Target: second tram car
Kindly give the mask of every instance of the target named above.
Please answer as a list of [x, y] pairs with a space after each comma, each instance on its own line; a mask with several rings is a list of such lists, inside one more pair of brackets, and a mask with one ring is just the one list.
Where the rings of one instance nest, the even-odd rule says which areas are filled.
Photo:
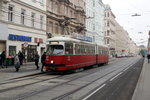
[[46, 63], [45, 65], [46, 71], [65, 71], [72, 70], [89, 66], [94, 65], [105, 63], [108, 63], [109, 60], [108, 49], [106, 46], [103, 46], [88, 42], [86, 42], [74, 39], [67, 37], [55, 37], [48, 39], [48, 40], [46, 56]]

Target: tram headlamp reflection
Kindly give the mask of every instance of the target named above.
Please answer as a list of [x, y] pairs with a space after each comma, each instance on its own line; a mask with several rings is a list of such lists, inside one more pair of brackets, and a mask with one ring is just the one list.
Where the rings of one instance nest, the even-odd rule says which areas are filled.
[[55, 63], [53, 62], [55, 61], [51, 60], [51, 64]]

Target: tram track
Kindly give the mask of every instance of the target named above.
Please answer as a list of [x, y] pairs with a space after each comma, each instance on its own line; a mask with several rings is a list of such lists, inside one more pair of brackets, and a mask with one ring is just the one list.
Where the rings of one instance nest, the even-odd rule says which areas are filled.
[[[108, 75], [117, 70], [114, 70], [106, 74], [105, 75], [98, 78], [85, 85], [78, 88], [72, 91], [57, 97], [52, 99], [53, 100], [66, 100], [66, 98], [72, 97], [69, 95], [71, 95], [86, 87], [87, 87], [95, 82]], [[126, 66], [130, 66], [130, 67], [134, 65], [136, 63], [132, 63]], [[126, 69], [125, 67], [123, 70]], [[96, 86], [95, 90], [97, 88]], [[99, 87], [102, 85], [98, 86]], [[122, 68], [122, 67], [121, 66], [121, 68]]]
[[[0, 93], [8, 91], [13, 89], [17, 89], [23, 87], [35, 84], [45, 81], [50, 80], [57, 78], [64, 77], [62, 76], [55, 76], [52, 78], [48, 78], [44, 79], [34, 82], [33, 82], [26, 84], [12, 87], [3, 89], [0, 90]], [[6, 82], [0, 83], [1, 87], [3, 85], [12, 84], [17, 82], [21, 82], [27, 80], [35, 79], [40, 76], [41, 78], [41, 74], [39, 75], [38, 75], [31, 77], [23, 79], [15, 80], [16, 79]], [[44, 73], [42, 76], [46, 76]]]
[[[16, 97], [12, 100], [22, 100], [30, 97], [43, 92], [49, 91], [60, 86], [67, 84], [78, 79], [82, 78], [86, 76], [88, 76], [94, 73], [91, 72], [91, 73], [87, 73], [84, 75], [80, 76], [80, 75], [73, 78], [72, 79], [62, 83], [60, 83], [54, 86], [50, 87], [43, 88], [43, 89], [32, 92], [25, 94], [21, 95], [23, 96]], [[82, 89], [88, 85], [89, 85], [102, 78], [117, 70], [118, 70], [118, 68], [114, 69], [113, 71], [109, 72], [102, 76], [98, 78], [87, 84], [86, 85], [76, 89], [72, 91], [62, 95], [53, 99], [54, 100], [61, 100], [63, 98], [67, 97], [67, 96], [72, 94]], [[123, 66], [119, 68], [120, 69], [125, 66], [129, 66], [130, 64], [128, 65], [124, 64]], [[49, 81], [51, 80], [47, 80], [45, 81]], [[130, 63], [132, 64], [134, 63]]]

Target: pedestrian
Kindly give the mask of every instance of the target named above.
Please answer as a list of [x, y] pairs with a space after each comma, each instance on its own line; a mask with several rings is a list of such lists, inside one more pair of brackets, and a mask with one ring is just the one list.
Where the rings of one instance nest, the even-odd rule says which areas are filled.
[[14, 59], [14, 63], [16, 70], [16, 72], [18, 72], [20, 67], [20, 61], [18, 56], [17, 53]]
[[36, 52], [34, 60], [35, 60], [35, 64], [37, 68], [36, 67], [37, 71], [39, 68], [39, 64], [38, 66], [39, 60], [39, 56], [38, 52]]
[[150, 54], [147, 55], [148, 63], [150, 63]]
[[19, 51], [18, 55], [20, 63], [20, 65], [23, 65], [23, 61], [24, 57], [23, 53], [20, 51]]
[[43, 72], [43, 67], [44, 69], [46, 58], [46, 53], [45, 51], [41, 57], [41, 61], [42, 65], [41, 68], [41, 72]]
[[6, 62], [6, 55], [4, 50], [1, 55], [1, 59], [2, 67], [3, 69], [5, 65], [7, 69]]

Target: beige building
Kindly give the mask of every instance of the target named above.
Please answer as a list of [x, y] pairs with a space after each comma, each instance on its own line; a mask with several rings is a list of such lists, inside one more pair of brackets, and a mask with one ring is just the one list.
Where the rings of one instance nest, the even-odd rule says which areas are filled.
[[116, 30], [115, 32], [116, 28], [116, 23], [117, 23], [115, 19], [116, 18], [112, 11], [111, 10], [110, 6], [109, 5], [105, 5], [105, 35], [104, 40], [105, 38], [105, 44], [109, 47], [109, 51], [110, 55], [114, 56], [115, 55], [116, 45], [116, 32], [115, 34]]
[[131, 54], [133, 55], [137, 54], [137, 48], [136, 44], [132, 41], [128, 34], [128, 32], [124, 30], [122, 26], [115, 20], [116, 17], [115, 16], [111, 10], [110, 6], [109, 5], [105, 5], [105, 27], [106, 25], [105, 30], [105, 43], [109, 48], [110, 55], [113, 56], [117, 55], [119, 56], [123, 56]]
[[47, 32], [48, 38], [49, 38], [56, 35], [69, 35], [80, 34], [85, 35], [85, 19], [86, 17], [85, 12], [86, 0], [47, 0]]
[[129, 36], [127, 32], [127, 31], [124, 30], [122, 26], [120, 26], [117, 22], [116, 25], [116, 33], [115, 31], [116, 35], [116, 50], [115, 50], [117, 55], [124, 55], [122, 56], [127, 55], [128, 51], [128, 46], [129, 48], [128, 44]]
[[138, 45], [137, 47], [136, 42], [135, 44], [131, 38], [130, 38], [128, 42], [128, 53], [129, 55], [133, 55], [133, 56], [138, 54], [139, 50]]

